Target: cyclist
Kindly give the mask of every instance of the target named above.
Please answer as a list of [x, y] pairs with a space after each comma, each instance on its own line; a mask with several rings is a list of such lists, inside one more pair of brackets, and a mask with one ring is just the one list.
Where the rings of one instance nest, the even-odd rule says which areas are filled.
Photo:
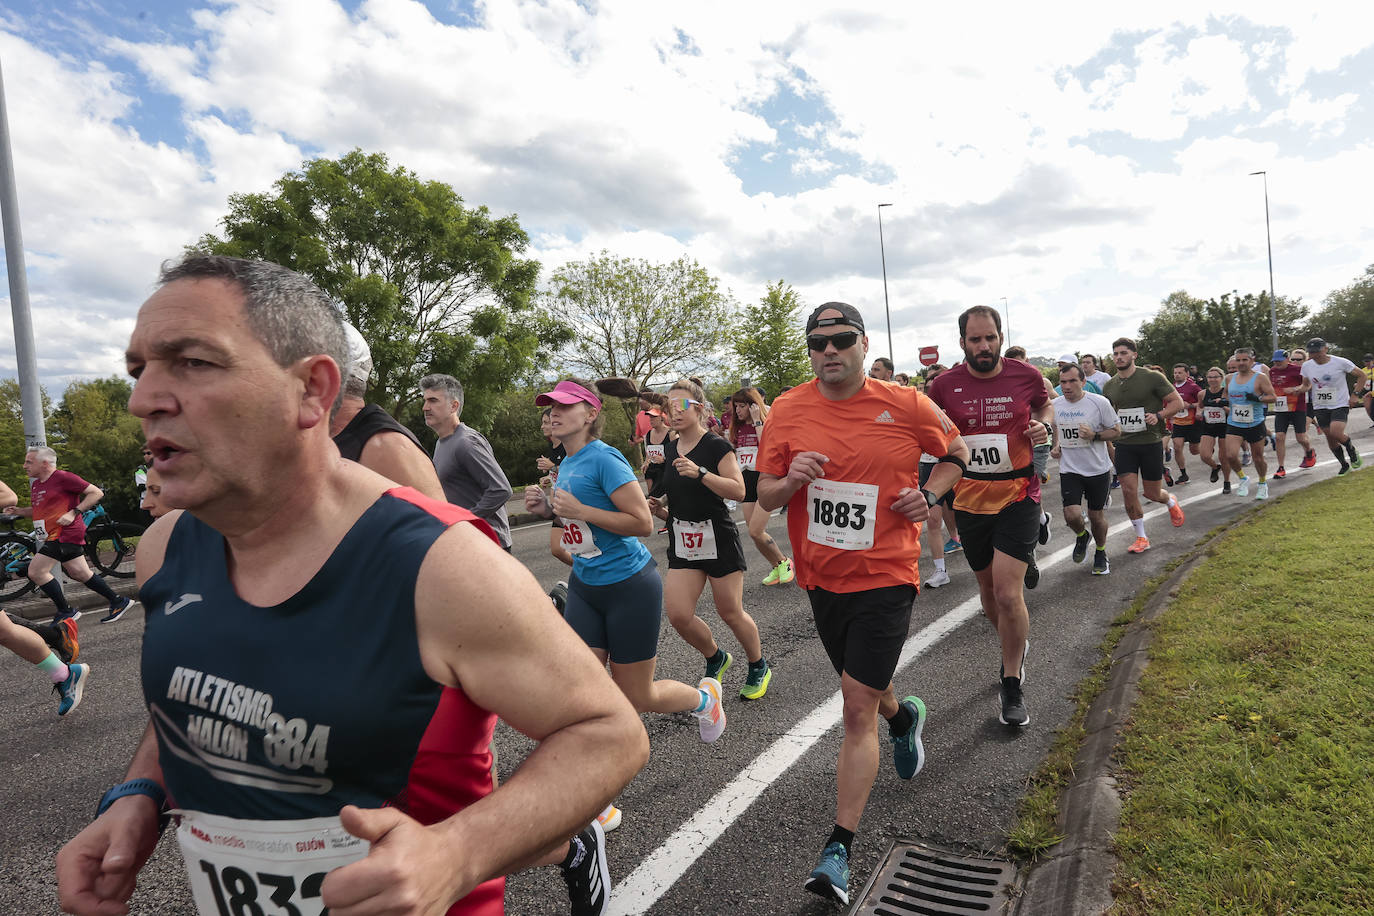
[[763, 698], [773, 675], [763, 656], [758, 627], [743, 606], [743, 576], [746, 566], [738, 531], [724, 501], [744, 499], [746, 486], [735, 454], [727, 440], [705, 430], [705, 418], [712, 411], [700, 387], [683, 378], [668, 392], [671, 421], [678, 438], [665, 446], [665, 472], [659, 487], [648, 496], [651, 512], [669, 522], [669, 569], [665, 576], [664, 608], [674, 629], [705, 658], [705, 677], [722, 683], [734, 657], [718, 646], [709, 626], [696, 613], [696, 605], [708, 580], [715, 609], [747, 655], [749, 675], [739, 695], [748, 701]]
[[[863, 374], [868, 344], [861, 313], [848, 303], [826, 302], [812, 311], [805, 326], [814, 379], [777, 397], [764, 429], [759, 458], [759, 506], [767, 511], [789, 504], [788, 523], [798, 583], [807, 593], [820, 639], [841, 681], [844, 731], [838, 764], [835, 824], [805, 885], [813, 893], [847, 904], [850, 852], [858, 825], [878, 770], [877, 716], [886, 719], [898, 777], [911, 780], [924, 764], [925, 705], [913, 695], [897, 701], [892, 684], [918, 588], [919, 532], [930, 508], [952, 485], [969, 455], [953, 425], [929, 399], [913, 389], [882, 383]], [[944, 458], [923, 491], [917, 487], [917, 462], [924, 451]]]
[[731, 399], [733, 406], [729, 415], [728, 436], [730, 443], [735, 449], [745, 482], [745, 496], [739, 503], [749, 533], [756, 547], [768, 563], [770, 571], [763, 581], [765, 587], [792, 583], [794, 576], [791, 561], [784, 555], [774, 539], [766, 530], [772, 513], [760, 509], [757, 504], [757, 485], [760, 473], [756, 470], [759, 436], [769, 411], [759, 390], [751, 387], [737, 390]]
[[1308, 341], [1307, 348], [1311, 357], [1302, 364], [1303, 386], [1316, 410], [1317, 425], [1326, 438], [1328, 446], [1341, 465], [1337, 475], [1344, 475], [1363, 466], [1363, 461], [1344, 429], [1348, 418], [1349, 388], [1346, 375], [1355, 375], [1363, 382], [1365, 374], [1349, 360], [1342, 357], [1329, 355], [1327, 342], [1317, 336]]
[[52, 569], [60, 563], [65, 573], [109, 602], [108, 614], [99, 622], [108, 623], [116, 621], [135, 603], [135, 599], [119, 597], [101, 577], [89, 568], [84, 555], [86, 530], [83, 513], [98, 504], [103, 497], [103, 491], [73, 473], [56, 469], [56, 451], [45, 446], [30, 448], [26, 453], [23, 466], [31, 481], [31, 507], [10, 506], [3, 509], [6, 515], [32, 518], [36, 538], [42, 542], [28, 569], [28, 577], [55, 605], [54, 623], [70, 617], [75, 622], [82, 614], [72, 609], [65, 598], [61, 584], [52, 574]]
[[1209, 482], [1214, 483], [1224, 475], [1223, 494], [1230, 494], [1232, 490], [1230, 465], [1225, 455], [1226, 420], [1230, 405], [1225, 385], [1226, 375], [1220, 367], [1214, 366], [1208, 369], [1205, 377], [1206, 387], [1200, 394], [1197, 402], [1199, 415], [1199, 457], [1211, 469]]

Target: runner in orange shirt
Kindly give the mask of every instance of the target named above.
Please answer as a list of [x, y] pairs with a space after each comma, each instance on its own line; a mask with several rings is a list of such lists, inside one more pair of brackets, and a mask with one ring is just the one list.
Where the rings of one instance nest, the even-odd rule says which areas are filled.
[[999, 719], [1004, 724], [1018, 726], [1030, 724], [1022, 693], [1029, 621], [1023, 588], [1038, 581], [1038, 576], [1027, 579], [1041, 527], [1040, 481], [1033, 468], [1033, 447], [1048, 442], [1053, 413], [1042, 374], [1028, 363], [1001, 358], [1001, 319], [996, 309], [977, 305], [959, 316], [959, 330], [966, 361], [938, 377], [930, 389], [930, 397], [941, 406], [963, 435], [970, 451], [969, 466], [955, 491], [956, 518], [967, 561], [977, 578], [983, 610], [1000, 636], [1002, 660]]
[[[911, 780], [924, 763], [921, 734], [926, 718], [924, 703], [913, 695], [898, 702], [891, 686], [918, 589], [919, 537], [929, 509], [955, 484], [969, 454], [953, 425], [923, 393], [865, 377], [868, 342], [860, 312], [848, 303], [832, 302], [819, 306], [806, 321], [807, 343], [816, 378], [777, 397], [765, 423], [758, 458], [758, 506], [766, 512], [786, 505], [797, 585], [806, 590], [821, 641], [842, 682], [844, 734], [837, 766], [836, 824], [805, 887], [818, 895], [847, 904], [850, 846], [878, 770], [877, 713], [887, 720], [898, 777]], [[918, 482], [918, 462], [926, 451], [942, 457], [922, 490]]]

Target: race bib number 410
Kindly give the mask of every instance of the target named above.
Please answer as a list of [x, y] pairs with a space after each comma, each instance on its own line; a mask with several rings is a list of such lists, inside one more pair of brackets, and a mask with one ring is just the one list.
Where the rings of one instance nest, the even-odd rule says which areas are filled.
[[808, 522], [807, 538], [812, 542], [843, 550], [864, 550], [873, 546], [879, 487], [874, 485], [817, 479], [808, 486], [808, 502], [811, 510]]
[[173, 812], [179, 819], [177, 835], [197, 911], [202, 916], [317, 916], [327, 912], [320, 895], [323, 882], [328, 872], [366, 857], [370, 844], [345, 832], [337, 818], [273, 821], [243, 820], [190, 811]]
[[968, 462], [968, 470], [981, 473], [1007, 473], [1014, 469], [1009, 451], [1008, 440], [1006, 434], [980, 434], [978, 435], [967, 435], [963, 437], [970, 451], [970, 458]]

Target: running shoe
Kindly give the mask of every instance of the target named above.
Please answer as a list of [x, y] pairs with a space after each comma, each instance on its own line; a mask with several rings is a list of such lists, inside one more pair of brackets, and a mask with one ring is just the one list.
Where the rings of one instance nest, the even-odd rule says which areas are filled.
[[[1164, 461], [1168, 462], [1173, 460], [1173, 450], [1171, 446], [1166, 446], [1164, 450]], [[1167, 468], [1165, 471], [1166, 475], [1168, 474]]]
[[1117, 475], [1113, 474], [1110, 485], [1110, 489], [1116, 489], [1120, 488], [1120, 483], [1119, 479]]
[[1344, 476], [1350, 473], [1351, 469], [1349, 465], [1342, 463], [1337, 473], [1338, 476]]
[[949, 538], [946, 542], [943, 549], [945, 553], [952, 553], [962, 551], [962, 544], [960, 540], [956, 538]]
[[555, 608], [560, 615], [564, 614], [568, 592], [568, 585], [565, 581], [560, 581], [547, 593]]
[[668, 530], [667, 525], [662, 527], [658, 528], [657, 533], [660, 534], [665, 534]]
[[[1019, 680], [1023, 686], [1026, 682], [1026, 670], [1025, 666], [1029, 651], [1029, 640], [1025, 639], [1023, 646], [1023, 656], [1021, 662], [1019, 673]], [[999, 663], [999, 682], [1005, 675], [1004, 665]]]
[[1172, 523], [1174, 527], [1180, 527], [1184, 525], [1185, 521], [1185, 515], [1180, 503], [1174, 498], [1168, 506], [1168, 510]]
[[1025, 572], [1023, 581], [1026, 589], [1035, 589], [1040, 579], [1040, 572], [1033, 552], [1032, 553]]
[[1215, 483], [1219, 480], [1221, 472], [1220, 466], [1215, 466], [1211, 468], [1210, 477], [1210, 482]]
[[1245, 451], [1242, 456], [1242, 466], [1249, 466], [1252, 462], [1251, 455], [1249, 451]]
[[773, 568], [761, 583], [766, 586], [772, 586], [792, 583], [795, 577], [790, 560], [785, 557], [778, 565]]
[[721, 684], [716, 680], [708, 677], [699, 681], [699, 688], [707, 693], [710, 698], [704, 710], [694, 713], [699, 721], [699, 730], [702, 741], [712, 743], [720, 737], [726, 727], [726, 715], [723, 708]]
[[66, 613], [59, 613], [55, 615], [51, 623], [55, 625], [64, 621], [68, 621], [76, 622], [82, 615], [82, 611], [69, 608]]
[[1072, 555], [1072, 561], [1077, 564], [1083, 562], [1086, 556], [1091, 537], [1091, 533], [1085, 530], [1076, 537]]
[[734, 512], [738, 507], [738, 503], [734, 500], [726, 500], [725, 504], [729, 512]]
[[761, 667], [750, 666], [746, 682], [740, 691], [741, 698], [745, 700], [754, 700], [761, 699], [766, 693], [771, 682], [772, 673], [771, 668], [766, 663]]
[[730, 668], [733, 661], [733, 657], [731, 653], [722, 651], [723, 658], [717, 663], [713, 663], [709, 658], [706, 662], [705, 677], [714, 680], [718, 683], [722, 682], [725, 674]]
[[1232, 490], [1232, 485], [1230, 481], [1225, 481], [1222, 492], [1223, 495], [1227, 495], [1231, 494]]
[[53, 689], [59, 693], [60, 699], [58, 712], [59, 716], [65, 716], [80, 704], [86, 683], [89, 676], [89, 666], [85, 664], [74, 664], [68, 666], [69, 672], [67, 679], [60, 684], [55, 684]]
[[99, 623], [111, 623], [120, 619], [123, 615], [136, 602], [131, 598], [125, 597], [117, 604], [110, 607], [109, 612], [106, 616], [100, 619]]
[[571, 840], [575, 851], [571, 865], [559, 869], [568, 888], [572, 916], [601, 916], [606, 913], [610, 895], [610, 875], [605, 852], [604, 831], [598, 822], [594, 821]]
[[850, 873], [847, 851], [842, 843], [836, 841], [828, 844], [822, 852], [816, 868], [812, 871], [805, 884], [807, 890], [822, 897], [847, 905], [849, 901], [848, 884]]
[[1361, 454], [1357, 452], [1350, 458], [1350, 465], [1353, 470], [1357, 470], [1363, 467], [1363, 460]]
[[1275, 479], [1283, 479], [1287, 477], [1287, 473], [1284, 467], [1281, 464], [1272, 476]]
[[1139, 536], [1130, 547], [1127, 548], [1128, 552], [1136, 554], [1142, 553], [1150, 549], [1150, 544], [1149, 539], [1143, 536]]
[[1314, 467], [1317, 459], [1317, 454], [1315, 449], [1309, 449], [1302, 460], [1299, 465], [1300, 468], [1306, 469]]
[[1236, 491], [1237, 495], [1241, 497], [1245, 497], [1249, 495], [1249, 480], [1248, 476], [1241, 476], [1238, 481]]
[[1008, 676], [1003, 678], [999, 692], [1000, 707], [999, 718], [1002, 724], [1023, 727], [1029, 725], [1030, 717], [1023, 698], [1021, 682], [1018, 678]]
[[1179, 485], [1188, 483], [1190, 479], [1188, 472], [1181, 469], [1177, 478], [1176, 481]]
[[1272, 435], [1266, 436], [1266, 440], [1268, 447], [1272, 450], [1276, 450], [1276, 438]]
[[1269, 495], [1268, 484], [1267, 482], [1261, 482], [1257, 485], [1256, 496], [1256, 500], [1267, 500]]
[[1043, 546], [1048, 544], [1051, 537], [1050, 520], [1049, 514], [1042, 512], [1040, 521], [1039, 538], [1038, 543]]
[[608, 833], [615, 830], [621, 824], [622, 816], [622, 811], [612, 803], [596, 817], [596, 821], [601, 827], [604, 833]]
[[908, 696], [901, 701], [899, 705], [908, 709], [913, 718], [912, 725], [903, 736], [889, 736], [893, 746], [894, 765], [899, 778], [909, 781], [923, 768], [925, 757], [921, 736], [927, 717], [926, 708], [922, 700], [914, 696]]
[[1166, 486], [1171, 487], [1175, 485], [1174, 479], [1169, 469], [1166, 467], [1163, 471], [1163, 478]]
[[1095, 551], [1095, 555], [1092, 570], [1092, 575], [1108, 575], [1110, 571], [1109, 561], [1105, 550], [1101, 551]]
[[64, 620], [57, 624], [51, 626], [56, 631], [58, 644], [55, 650], [61, 660], [68, 664], [76, 659], [79, 655], [78, 632], [76, 624], [70, 620]]
[[936, 570], [924, 583], [925, 587], [932, 588], [939, 588], [951, 583], [951, 578], [946, 570]]

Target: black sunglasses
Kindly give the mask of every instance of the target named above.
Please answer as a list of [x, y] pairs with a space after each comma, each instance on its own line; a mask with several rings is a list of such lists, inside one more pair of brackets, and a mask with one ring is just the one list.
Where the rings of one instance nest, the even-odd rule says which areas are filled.
[[832, 342], [837, 350], [844, 350], [850, 348], [856, 343], [860, 336], [857, 332], [842, 332], [831, 336], [815, 334], [807, 336], [806, 340], [809, 350], [820, 352], [825, 350]]

